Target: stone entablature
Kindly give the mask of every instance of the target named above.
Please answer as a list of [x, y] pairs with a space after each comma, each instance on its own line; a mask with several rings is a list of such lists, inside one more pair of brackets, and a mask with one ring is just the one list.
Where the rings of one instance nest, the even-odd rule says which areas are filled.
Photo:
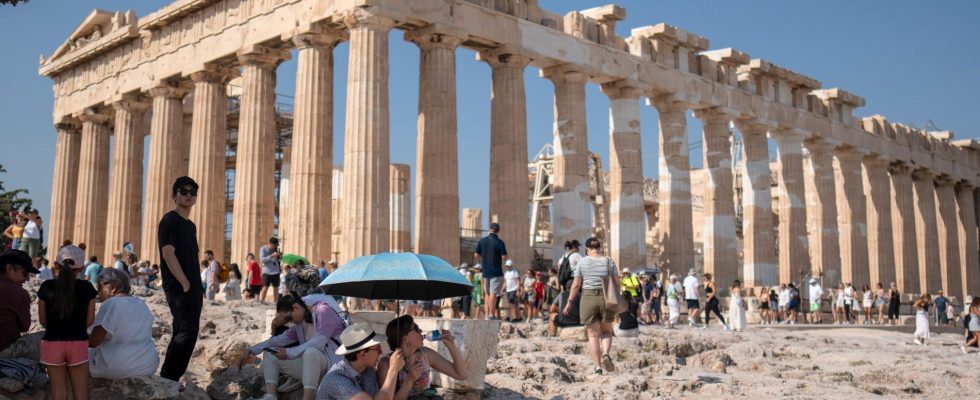
[[[464, 48], [485, 49], [505, 46], [532, 59], [531, 64], [541, 69], [563, 63], [587, 75], [592, 83], [625, 80], [642, 89], [647, 96], [666, 95], [695, 109], [722, 107], [738, 112], [738, 117], [769, 121], [775, 126], [796, 128], [810, 135], [874, 152], [890, 160], [910, 163], [959, 180], [980, 183], [978, 159], [944, 139], [918, 137], [907, 142], [869, 132], [851, 116], [854, 108], [864, 105], [864, 99], [839, 89], [819, 90], [820, 82], [756, 58], [747, 64], [734, 51], [729, 56], [707, 51], [708, 39], [666, 24], [634, 29], [630, 38], [622, 39], [614, 35], [615, 23], [625, 17], [625, 10], [615, 6], [605, 6], [561, 16], [540, 9], [535, 1], [498, 2], [490, 1], [453, 1], [452, 13], [444, 0], [395, 1], [391, 0], [353, 0], [328, 3], [310, 0], [221, 1], [205, 0], [182, 0], [138, 20], [132, 12], [112, 14], [95, 10], [61, 47], [40, 65], [39, 72], [54, 79], [55, 103], [53, 119], [58, 123], [91, 107], [110, 103], [128, 93], [148, 90], [167, 78], [188, 77], [210, 63], [235, 64], [234, 54], [243, 47], [260, 44], [289, 49], [293, 44], [281, 39], [293, 36], [297, 27], [318, 23], [342, 29], [342, 16], [356, 8], [395, 20], [401, 30], [437, 23], [469, 33]], [[732, 82], [732, 65], [725, 60], [735, 60], [739, 71], [765, 78], [768, 87], [758, 88], [760, 80]]]

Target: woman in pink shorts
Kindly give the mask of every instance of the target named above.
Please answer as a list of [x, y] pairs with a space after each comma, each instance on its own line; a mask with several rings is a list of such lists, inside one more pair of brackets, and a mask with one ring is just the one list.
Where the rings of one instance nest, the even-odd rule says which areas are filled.
[[68, 379], [71, 378], [72, 398], [76, 400], [88, 400], [89, 367], [88, 338], [87, 328], [94, 321], [96, 292], [91, 283], [76, 279], [77, 273], [83, 266], [84, 252], [76, 246], [68, 245], [59, 249], [55, 262], [57, 274], [57, 278], [43, 282], [38, 290], [38, 314], [40, 323], [46, 330], [41, 342], [41, 363], [46, 365], [50, 380], [51, 398], [55, 400], [62, 400], [68, 397], [67, 389]]

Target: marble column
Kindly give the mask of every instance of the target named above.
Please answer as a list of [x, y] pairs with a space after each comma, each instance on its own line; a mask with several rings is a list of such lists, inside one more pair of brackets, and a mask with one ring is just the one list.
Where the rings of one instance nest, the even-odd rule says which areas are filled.
[[415, 197], [415, 251], [420, 254], [434, 255], [453, 265], [458, 265], [460, 256], [459, 227], [459, 206], [456, 91], [456, 73], [455, 50], [463, 41], [467, 34], [439, 25], [430, 25], [424, 28], [406, 33], [405, 38], [417, 44], [420, 50], [419, 100], [418, 104]]
[[780, 282], [803, 282], [805, 278], [811, 274], [811, 267], [807, 229], [806, 197], [802, 153], [802, 145], [807, 133], [796, 129], [777, 129], [770, 133], [777, 146], [778, 163], [780, 170], [778, 176], [779, 203], [778, 210], [779, 220], [778, 231], [779, 249], [778, 253]]
[[838, 224], [840, 230], [841, 262], [841, 278], [844, 283], [850, 282], [855, 287], [859, 288], [866, 284], [871, 284], [868, 266], [868, 246], [866, 200], [863, 183], [862, 164], [863, 154], [856, 149], [849, 147], [838, 147], [835, 151], [836, 162], [835, 169], [836, 177], [837, 205], [839, 212]]
[[[553, 197], [550, 209], [553, 238], [552, 243], [552, 259], [558, 260], [564, 252], [563, 246], [566, 241], [577, 240], [583, 243], [590, 235], [592, 229], [589, 172], [589, 154], [586, 119], [585, 88], [588, 75], [563, 66], [559, 66], [542, 71], [542, 75], [550, 80], [554, 87], [554, 119], [553, 142], [554, 156], [553, 173], [551, 177], [551, 193]], [[622, 267], [637, 267], [633, 265], [626, 265]]]
[[931, 171], [924, 169], [918, 169], [912, 173], [914, 194], [916, 223], [916, 235], [919, 252], [918, 264], [919, 272], [919, 292], [933, 294], [942, 288], [941, 263], [940, 249], [937, 238], [939, 233], [937, 224], [935, 187], [933, 181], [934, 175]]
[[974, 192], [975, 188], [971, 183], [961, 182], [956, 187], [956, 195], [958, 214], [958, 224], [959, 250], [961, 262], [962, 288], [964, 299], [966, 294], [980, 294], [980, 258], [978, 244], [978, 235], [976, 217]]
[[219, 260], [227, 261], [225, 253], [226, 180], [225, 175], [226, 162], [227, 128], [227, 116], [228, 102], [226, 94], [226, 84], [230, 75], [216, 69], [193, 72], [190, 77], [194, 83], [193, 95], [194, 99], [191, 128], [188, 173], [200, 186], [196, 204], [191, 210], [190, 219], [196, 224], [199, 247], [202, 251], [211, 249]]
[[471, 238], [480, 238], [482, 235], [482, 210], [478, 208], [464, 208], [462, 211], [462, 223], [461, 236]]
[[261, 245], [265, 244], [274, 233], [275, 191], [275, 102], [276, 68], [278, 63], [289, 58], [289, 53], [284, 50], [254, 46], [237, 51], [238, 60], [242, 67], [242, 91], [240, 102], [238, 140], [236, 155], [231, 252], [230, 261], [244, 265], [245, 258], [248, 253], [257, 253]]
[[738, 126], [742, 134], [743, 144], [742, 198], [743, 218], [743, 281], [747, 287], [773, 286], [779, 283], [779, 272], [776, 257], [772, 215], [771, 180], [769, 165], [767, 131], [770, 126], [748, 122], [740, 122]]
[[[78, 124], [73, 121], [55, 124], [57, 135], [52, 183], [50, 216], [46, 226], [46, 234], [49, 248], [56, 248], [66, 239], [78, 243], [73, 234], [75, 220], [76, 200], [78, 189], [78, 180], [81, 137]], [[54, 252], [47, 253], [47, 257], [54, 257]]]
[[806, 173], [807, 185], [807, 205], [808, 223], [811, 227], [809, 240], [813, 274], [822, 277], [822, 283], [825, 288], [836, 287], [841, 281], [840, 233], [838, 227], [837, 197], [836, 192], [833, 152], [835, 145], [818, 139], [810, 139], [805, 142], [806, 149], [809, 154], [809, 161]]
[[389, 180], [389, 105], [388, 82], [389, 78], [388, 33], [394, 24], [393, 20], [372, 15], [362, 8], [346, 16], [345, 22], [350, 32], [346, 119], [344, 146], [344, 176], [341, 209], [343, 236], [343, 246], [340, 252], [341, 262], [365, 255], [386, 251], [390, 249]]
[[73, 231], [73, 241], [76, 245], [80, 243], [86, 243], [86, 256], [103, 256], [105, 248], [106, 221], [108, 200], [109, 168], [109, 147], [110, 129], [107, 123], [109, 119], [105, 114], [87, 113], [78, 117], [82, 122], [82, 131], [81, 138], [75, 213], [75, 225]]
[[141, 258], [155, 264], [160, 263], [157, 235], [158, 223], [165, 214], [174, 208], [172, 186], [182, 169], [180, 165], [184, 154], [182, 150], [183, 108], [181, 100], [187, 91], [172, 85], [161, 85], [150, 90], [150, 94], [153, 98], [149, 149], [145, 187], [145, 196], [142, 217]]
[[[389, 252], [408, 252], [412, 251], [411, 233], [410, 229], [411, 221], [410, 167], [405, 164], [390, 164], [390, 247]], [[429, 254], [427, 253], [416, 252], [422, 254]]]
[[[899, 292], [913, 294], [920, 293], [919, 261], [919, 249], [917, 245], [917, 227], [913, 187], [912, 172], [908, 165], [902, 163], [894, 162], [889, 167], [892, 191], [891, 202], [894, 251], [895, 281]], [[883, 284], [890, 285], [890, 281]]]
[[144, 138], [144, 113], [150, 105], [132, 98], [113, 103], [115, 111], [114, 120], [114, 140], [112, 154], [111, 171], [108, 189], [109, 195], [106, 226], [106, 249], [101, 255], [105, 261], [111, 260], [112, 253], [121, 250], [125, 242], [131, 242], [134, 249], [140, 249], [142, 193]]
[[661, 262], [661, 268], [676, 271], [686, 271], [694, 267], [694, 249], [690, 178], [690, 170], [688, 138], [686, 119], [687, 106], [683, 103], [668, 101], [664, 99], [651, 100], [659, 113], [659, 203]]
[[610, 199], [609, 203], [610, 227], [609, 245], [610, 255], [620, 268], [641, 269], [646, 265], [646, 252], [645, 237], [646, 227], [643, 196], [643, 182], [640, 113], [639, 98], [641, 94], [640, 89], [621, 83], [604, 84], [602, 90], [610, 99], [610, 114], [609, 118], [610, 130], [609, 182]]
[[961, 272], [962, 264], [960, 258], [958, 216], [956, 206], [957, 198], [953, 180], [944, 174], [935, 180], [937, 206], [938, 238], [940, 253], [940, 271], [942, 279], [942, 287], [946, 296], [955, 296], [960, 302], [963, 298], [962, 287], [963, 280]]
[[877, 156], [868, 156], [863, 159], [864, 171], [864, 192], [866, 197], [869, 274], [869, 283], [874, 287], [880, 282], [885, 289], [889, 287], [890, 283], [896, 280], [894, 239], [892, 225], [892, 219], [891, 198], [893, 197], [888, 172], [889, 161]]
[[490, 174], [489, 195], [489, 222], [500, 224], [499, 237], [507, 244], [508, 256], [523, 270], [534, 260], [530, 246], [529, 191], [526, 185], [514, 183], [527, 181], [527, 150], [526, 97], [523, 71], [530, 61], [528, 57], [518, 54], [497, 51], [480, 53], [480, 59], [489, 63], [492, 69], [491, 86], [491, 125]]
[[704, 272], [712, 273], [721, 296], [726, 296], [731, 283], [739, 278], [738, 267], [738, 253], [735, 221], [734, 184], [732, 165], [732, 136], [729, 125], [735, 114], [718, 108], [695, 111], [695, 116], [701, 120], [703, 125], [703, 163], [707, 176], [703, 190], [703, 221], [695, 221], [703, 225]]
[[332, 258], [331, 245], [332, 218], [331, 199], [333, 156], [333, 50], [343, 37], [337, 32], [309, 32], [292, 37], [297, 49], [297, 68], [295, 102], [293, 114], [293, 135], [290, 159], [289, 192], [284, 207], [288, 212], [280, 229], [284, 239], [282, 247], [285, 251], [303, 255], [312, 260], [328, 260]]

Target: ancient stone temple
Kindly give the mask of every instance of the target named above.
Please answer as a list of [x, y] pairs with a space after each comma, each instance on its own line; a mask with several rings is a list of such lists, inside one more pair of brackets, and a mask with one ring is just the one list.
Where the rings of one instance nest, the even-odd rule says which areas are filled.
[[[169, 187], [175, 176], [190, 174], [203, 185], [194, 216], [203, 242], [223, 244], [224, 183], [223, 143], [228, 140], [226, 86], [233, 77], [241, 82], [237, 120], [229, 262], [240, 262], [276, 231], [283, 236], [283, 250], [318, 259], [347, 259], [376, 252], [409, 249], [460, 262], [460, 236], [479, 236], [481, 213], [472, 210], [460, 218], [456, 117], [456, 50], [473, 49], [491, 72], [491, 143], [489, 221], [500, 223], [511, 255], [521, 266], [531, 264], [527, 151], [525, 68], [536, 68], [554, 87], [554, 157], [549, 190], [553, 248], [593, 232], [585, 87], [596, 83], [610, 100], [608, 211], [610, 253], [622, 267], [642, 268], [646, 261], [646, 217], [656, 215], [655, 245], [661, 268], [677, 272], [697, 266], [718, 276], [722, 287], [737, 278], [754, 287], [818, 276], [825, 284], [895, 282], [905, 294], [943, 289], [954, 296], [980, 292], [976, 198], [980, 172], [980, 142], [954, 139], [952, 132], [927, 132], [874, 116], [861, 119], [853, 113], [866, 99], [734, 49], [711, 49], [709, 39], [664, 23], [633, 29], [628, 37], [617, 36], [616, 25], [627, 11], [613, 4], [561, 15], [540, 8], [536, 0], [367, 0], [330, 2], [314, 0], [181, 0], [139, 19], [133, 12], [93, 11], [60, 47], [43, 59], [38, 72], [54, 81], [53, 125], [57, 138], [49, 237], [53, 244], [65, 239], [88, 243], [91, 254], [108, 255], [119, 240], [131, 241], [156, 263], [156, 221], [170, 207]], [[396, 28], [421, 52], [415, 171], [390, 166], [389, 119], [389, 33]], [[292, 146], [285, 161], [276, 152], [275, 70], [294, 50], [297, 58], [295, 105], [292, 112]], [[343, 84], [347, 93], [342, 176], [333, 171], [333, 86]], [[693, 179], [687, 117], [692, 114], [703, 122], [703, 170]], [[641, 166], [643, 157], [659, 158], [655, 210], [650, 207]], [[275, 177], [288, 162], [289, 193], [276, 219]], [[640, 106], [658, 110], [658, 127], [640, 126]], [[334, 61], [349, 65], [347, 82], [333, 82]], [[347, 60], [334, 60], [333, 48], [346, 40], [351, 48]], [[643, 141], [658, 141], [659, 154], [640, 154]], [[409, 190], [409, 173], [414, 173], [414, 207]], [[776, 163], [770, 163], [769, 143], [776, 145]], [[149, 149], [140, 139], [149, 133]]]

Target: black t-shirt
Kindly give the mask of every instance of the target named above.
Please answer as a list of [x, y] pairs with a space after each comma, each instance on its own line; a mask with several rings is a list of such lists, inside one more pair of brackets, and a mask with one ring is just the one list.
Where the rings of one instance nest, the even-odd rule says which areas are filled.
[[507, 256], [507, 251], [504, 242], [494, 233], [490, 233], [479, 241], [475, 252], [481, 255], [481, 260], [482, 276], [488, 278], [503, 277], [502, 264], [502, 256]]
[[167, 245], [172, 245], [175, 250], [175, 255], [183, 272], [190, 283], [191, 291], [203, 291], [198, 261], [199, 253], [198, 242], [196, 236], [196, 225], [173, 210], [163, 216], [158, 226], [158, 244], [161, 256], [160, 268], [162, 277], [162, 285], [165, 291], [183, 291], [182, 287], [171, 272], [165, 259], [162, 258], [162, 248]]
[[627, 311], [619, 314], [620, 323], [618, 328], [621, 330], [627, 330], [636, 329], [640, 326], [636, 317], [638, 311], [639, 305], [634, 302], [630, 302]]
[[45, 302], [46, 330], [42, 339], [48, 341], [73, 341], [88, 340], [87, 325], [88, 304], [97, 297], [97, 293], [90, 282], [76, 279], [74, 283], [74, 305], [70, 314], [67, 318], [61, 319], [55, 310], [53, 299], [60, 295], [55, 288], [55, 280], [48, 280], [43, 282], [38, 290], [38, 299]]

